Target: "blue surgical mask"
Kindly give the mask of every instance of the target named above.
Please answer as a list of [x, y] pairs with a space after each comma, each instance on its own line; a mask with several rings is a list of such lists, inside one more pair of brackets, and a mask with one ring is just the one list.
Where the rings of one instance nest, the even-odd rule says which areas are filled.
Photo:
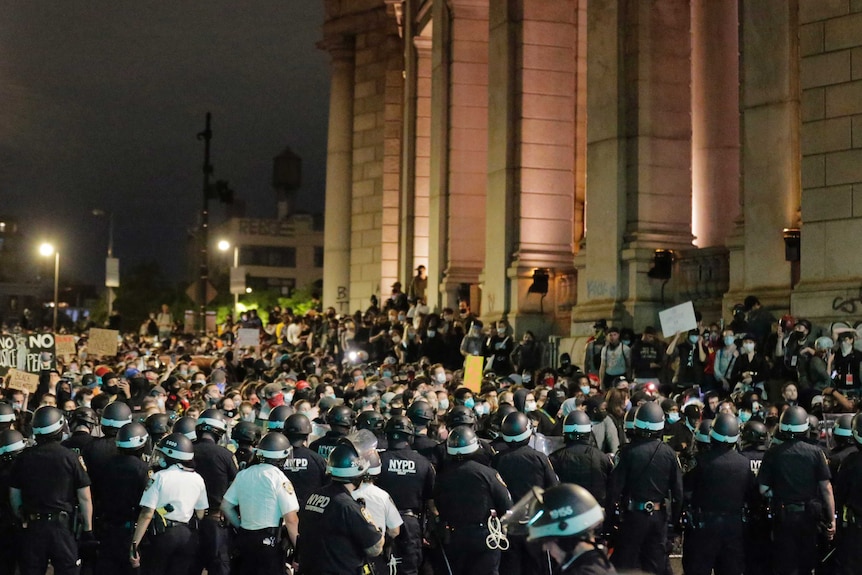
[[690, 343], [695, 344], [698, 342], [699, 336], [697, 335], [689, 335], [689, 339]]
[[631, 340], [627, 340], [627, 339], [625, 340], [621, 340], [624, 345], [629, 346], [631, 345]]
[[469, 396], [464, 402], [464, 406], [471, 409], [475, 406], [475, 402], [473, 398]]
[[438, 405], [439, 409], [443, 410], [447, 410], [449, 406], [449, 400], [447, 399], [441, 399], [438, 401]]
[[679, 413], [677, 412], [671, 412], [667, 414], [667, 419], [669, 423], [675, 423], [679, 421], [681, 417]]
[[384, 370], [382, 373], [383, 377], [390, 377], [391, 379], [392, 373], [393, 372], [386, 370]]
[[752, 416], [751, 412], [745, 411], [740, 411], [739, 414], [739, 422], [744, 423], [750, 420]]
[[436, 335], [436, 331], [434, 330], [427, 330], [427, 333], [428, 337], [435, 337]]
[[729, 335], [724, 337], [723, 341], [724, 341], [725, 346], [729, 346], [733, 344], [735, 340], [735, 339], [733, 335]]
[[590, 386], [580, 386], [580, 389], [584, 395], [589, 395], [590, 391]]

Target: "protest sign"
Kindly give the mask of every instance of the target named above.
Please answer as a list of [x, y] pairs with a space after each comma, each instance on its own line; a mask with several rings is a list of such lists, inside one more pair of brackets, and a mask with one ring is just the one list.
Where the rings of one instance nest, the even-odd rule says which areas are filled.
[[239, 348], [250, 347], [254, 347], [258, 346], [260, 342], [259, 331], [258, 329], [242, 328], [238, 330], [238, 336], [237, 340]]
[[118, 343], [119, 331], [113, 330], [94, 328], [89, 329], [89, 335], [87, 347], [87, 351], [89, 355], [100, 356], [107, 356], [111, 357], [116, 356], [118, 348]]
[[68, 358], [74, 356], [77, 352], [75, 344], [75, 339], [73, 335], [55, 335], [55, 352], [57, 356]]
[[55, 338], [53, 333], [33, 334], [0, 334], [0, 375], [4, 375], [11, 369], [32, 373], [37, 373], [42, 369], [56, 368], [55, 349]]
[[464, 378], [463, 385], [468, 388], [475, 394], [479, 394], [481, 387], [485, 358], [481, 356], [471, 356], [465, 357], [464, 368]]
[[689, 301], [659, 312], [659, 317], [663, 334], [665, 338], [669, 338], [680, 332], [686, 332], [689, 330], [697, 328], [697, 323], [692, 302]]
[[16, 389], [24, 391], [30, 394], [35, 393], [39, 384], [39, 375], [22, 371], [13, 368], [8, 371], [5, 377], [5, 381], [7, 389]]

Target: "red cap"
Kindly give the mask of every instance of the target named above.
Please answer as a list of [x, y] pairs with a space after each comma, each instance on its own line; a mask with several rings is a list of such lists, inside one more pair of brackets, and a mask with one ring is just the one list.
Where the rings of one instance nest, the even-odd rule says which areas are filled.
[[94, 370], [94, 374], [98, 377], [102, 377], [103, 376], [111, 371], [107, 366], [101, 365]]
[[295, 390], [299, 391], [310, 387], [310, 385], [307, 381], [303, 380], [299, 380], [301, 381], [298, 381], [295, 387]]

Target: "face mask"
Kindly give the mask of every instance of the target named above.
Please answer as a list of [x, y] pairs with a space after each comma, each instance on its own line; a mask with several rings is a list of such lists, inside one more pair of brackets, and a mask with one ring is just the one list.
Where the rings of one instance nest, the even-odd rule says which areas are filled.
[[404, 314], [399, 314], [397, 317], [398, 321], [401, 322], [405, 321], [406, 317]]
[[733, 344], [735, 340], [734, 336], [730, 335], [724, 337], [723, 341], [725, 345], [725, 346], [729, 346]]
[[446, 381], [446, 376], [445, 372], [440, 372], [435, 375], [435, 378], [438, 383], [444, 384]]
[[695, 344], [698, 342], [699, 336], [695, 335], [689, 335], [689, 339], [688, 337], [690, 343]]
[[392, 372], [387, 370], [382, 372], [383, 377], [387, 377], [391, 378], [392, 374]]
[[324, 397], [330, 398], [334, 399], [336, 397], [334, 393], [327, 393], [323, 395], [325, 396]]
[[284, 404], [284, 397], [282, 393], [277, 393], [274, 397], [267, 399], [267, 402], [270, 407], [273, 408]]
[[479, 404], [475, 406], [475, 411], [478, 416], [483, 416], [488, 414], [489, 412], [489, 406], [486, 404]]
[[471, 409], [475, 406], [475, 402], [473, 398], [469, 396], [464, 402], [464, 406], [470, 409]]
[[119, 388], [115, 385], [109, 385], [103, 388], [105, 392], [109, 395], [114, 395], [118, 393]]
[[853, 343], [848, 341], [843, 341], [841, 344], [841, 349], [843, 354], [846, 355], [850, 353], [850, 352], [853, 348]]
[[750, 412], [744, 411], [740, 411], [739, 414], [739, 420], [741, 423], [745, 423], [751, 419], [752, 415]]
[[536, 410], [537, 408], [537, 403], [534, 401], [529, 401], [531, 402], [526, 402], [524, 408], [525, 412], [532, 412]]
[[671, 423], [675, 423], [679, 421], [681, 417], [679, 413], [677, 412], [670, 412], [667, 417], [668, 422]]
[[580, 386], [580, 389], [584, 395], [589, 395], [590, 391], [590, 386]]
[[216, 386], [220, 393], [224, 393], [226, 385], [225, 383], [217, 383]]
[[408, 338], [412, 338], [415, 337], [415, 331], [411, 330], [409, 330], [407, 334]]
[[189, 373], [188, 370], [184, 369], [179, 371], [180, 375], [185, 376], [183, 377], [188, 376]]
[[498, 328], [497, 331], [498, 336], [505, 336], [506, 332], [506, 329], [504, 328]]
[[392, 342], [395, 344], [397, 344], [401, 342], [401, 338], [398, 336], [393, 336], [392, 338]]
[[357, 375], [353, 377], [353, 381], [356, 382], [358, 382], [362, 380], [362, 376], [361, 375]]
[[12, 403], [12, 408], [16, 411], [20, 411], [24, 408], [24, 404], [16, 401]]
[[627, 399], [625, 405], [625, 411], [627, 412], [631, 409], [632, 405], [631, 400], [629, 399]]
[[438, 401], [438, 405], [439, 409], [443, 410], [447, 410], [449, 407], [449, 400], [447, 399], [441, 399], [439, 400]]
[[623, 345], [630, 345], [632, 344], [632, 340], [628, 339], [625, 339], [621, 341], [623, 341]]
[[233, 419], [236, 414], [236, 410], [228, 410], [226, 411], [222, 411], [223, 415], [229, 419]]
[[294, 396], [294, 393], [295, 392], [291, 391], [286, 394], [285, 393], [284, 399], [285, 403], [290, 403], [292, 400]]
[[242, 420], [248, 422], [254, 423], [255, 419], [255, 414], [254, 410], [249, 412], [242, 415]]
[[434, 330], [427, 330], [427, 333], [428, 337], [435, 337], [437, 332]]
[[[158, 397], [156, 401], [158, 406], [160, 410], [164, 410], [165, 408], [165, 398], [163, 397]], [[86, 402], [84, 403], [85, 407], [90, 407], [90, 402]]]
[[754, 352], [755, 344], [751, 342], [747, 342], [742, 344], [742, 346], [745, 353], [752, 353]]

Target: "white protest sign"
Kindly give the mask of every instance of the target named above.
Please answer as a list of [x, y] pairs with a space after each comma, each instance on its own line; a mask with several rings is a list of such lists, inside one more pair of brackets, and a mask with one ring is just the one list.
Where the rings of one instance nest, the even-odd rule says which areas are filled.
[[663, 334], [665, 338], [671, 337], [677, 333], [682, 332], [697, 328], [697, 323], [692, 302], [689, 301], [659, 312], [659, 317]]
[[238, 330], [237, 344], [240, 348], [249, 347], [257, 347], [260, 343], [259, 330], [252, 328], [242, 328]]

